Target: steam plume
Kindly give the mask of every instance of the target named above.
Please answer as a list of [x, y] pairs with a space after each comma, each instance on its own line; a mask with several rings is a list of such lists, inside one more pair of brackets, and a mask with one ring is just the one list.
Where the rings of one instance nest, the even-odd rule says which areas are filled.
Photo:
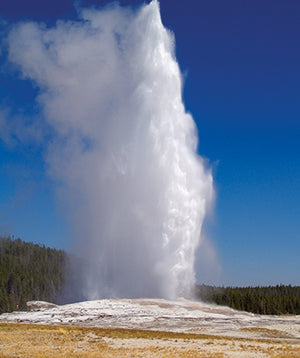
[[211, 174], [205, 169], [202, 159], [196, 154], [197, 136], [195, 125], [191, 116], [185, 112], [182, 100], [182, 81], [179, 67], [175, 59], [173, 35], [162, 25], [158, 2], [154, 1], [135, 10], [116, 5], [101, 9], [81, 9], [79, 21], [73, 22], [58, 21], [55, 27], [49, 28], [41, 24], [26, 22], [14, 27], [9, 36], [9, 59], [19, 67], [25, 77], [33, 80], [41, 89], [37, 99], [47, 123], [52, 129], [53, 135], [47, 146], [47, 161], [50, 175], [58, 184], [58, 195], [65, 204], [74, 229], [73, 238], [73, 250], [90, 262], [81, 283], [82, 291], [87, 299], [111, 296], [128, 297], [151, 296], [171, 298], [180, 295], [188, 295], [195, 280], [194, 267], [195, 251], [201, 237], [201, 230], [206, 211], [213, 194]]

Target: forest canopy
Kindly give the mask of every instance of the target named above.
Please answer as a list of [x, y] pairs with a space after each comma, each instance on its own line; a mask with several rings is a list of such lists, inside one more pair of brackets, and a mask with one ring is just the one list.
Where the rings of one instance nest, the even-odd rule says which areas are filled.
[[278, 315], [283, 314], [300, 314], [300, 286], [282, 285], [263, 287], [217, 287], [205, 285], [200, 285], [196, 287], [195, 294], [197, 298], [205, 302], [228, 306], [234, 309], [246, 311], [261, 314], [274, 314]]
[[0, 313], [16, 310], [26, 310], [26, 302], [32, 300], [43, 300], [51, 302], [56, 302], [61, 294], [64, 282], [64, 273], [67, 255], [64, 251], [48, 248], [36, 244], [25, 242], [19, 239], [15, 239], [0, 237]]

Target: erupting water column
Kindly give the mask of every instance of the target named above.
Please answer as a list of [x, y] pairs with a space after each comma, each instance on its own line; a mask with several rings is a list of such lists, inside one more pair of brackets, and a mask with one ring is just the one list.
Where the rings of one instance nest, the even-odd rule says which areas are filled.
[[80, 9], [80, 20], [73, 22], [58, 22], [52, 29], [33, 23], [20, 24], [12, 30], [9, 36], [9, 60], [19, 65], [24, 75], [37, 83], [41, 91], [37, 99], [53, 135], [47, 146], [47, 162], [50, 175], [59, 184], [58, 193], [68, 209], [67, 215], [73, 226], [73, 250], [89, 263], [76, 268], [84, 271], [80, 285], [86, 299], [109, 297], [157, 297], [174, 298], [178, 296], [188, 296], [195, 282], [194, 264], [195, 252], [201, 238], [201, 230], [207, 209], [213, 197], [212, 177], [197, 154], [197, 132], [191, 115], [186, 113], [182, 100], [182, 78], [174, 53], [174, 37], [162, 24], [158, 1], [154, 1], [135, 10], [115, 5], [102, 9]]

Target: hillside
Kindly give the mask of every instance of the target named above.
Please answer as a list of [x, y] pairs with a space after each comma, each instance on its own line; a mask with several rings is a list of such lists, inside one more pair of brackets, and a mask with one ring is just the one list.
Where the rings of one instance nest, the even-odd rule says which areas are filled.
[[36, 244], [24, 242], [19, 239], [13, 240], [8, 237], [6, 238], [0, 237], [0, 313], [26, 309], [26, 302], [30, 300], [46, 300], [52, 302], [56, 302], [60, 294], [63, 287], [63, 275], [66, 258], [65, 252], [59, 250], [47, 248]]

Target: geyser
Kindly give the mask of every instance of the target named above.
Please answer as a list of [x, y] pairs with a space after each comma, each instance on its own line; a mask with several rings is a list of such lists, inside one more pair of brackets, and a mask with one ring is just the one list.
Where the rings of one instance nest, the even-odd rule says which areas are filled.
[[76, 255], [87, 259], [80, 285], [83, 294], [86, 299], [109, 297], [158, 297], [173, 298], [179, 295], [188, 296], [195, 280], [194, 265], [195, 251], [201, 239], [201, 229], [206, 212], [213, 195], [212, 177], [197, 154], [197, 132], [191, 115], [186, 113], [182, 99], [182, 80], [180, 70], [175, 58], [173, 34], [162, 25], [158, 2], [154, 0], [149, 4], [133, 9], [116, 5], [100, 9], [86, 8], [79, 10], [79, 19], [75, 21], [58, 21], [52, 29], [42, 24], [27, 22], [15, 26], [9, 34], [9, 59], [18, 66], [24, 77], [33, 80], [39, 88], [38, 102], [44, 120], [51, 132], [48, 136], [46, 157], [49, 173], [56, 183], [58, 196], [64, 204], [66, 214], [73, 227], [72, 248]]

